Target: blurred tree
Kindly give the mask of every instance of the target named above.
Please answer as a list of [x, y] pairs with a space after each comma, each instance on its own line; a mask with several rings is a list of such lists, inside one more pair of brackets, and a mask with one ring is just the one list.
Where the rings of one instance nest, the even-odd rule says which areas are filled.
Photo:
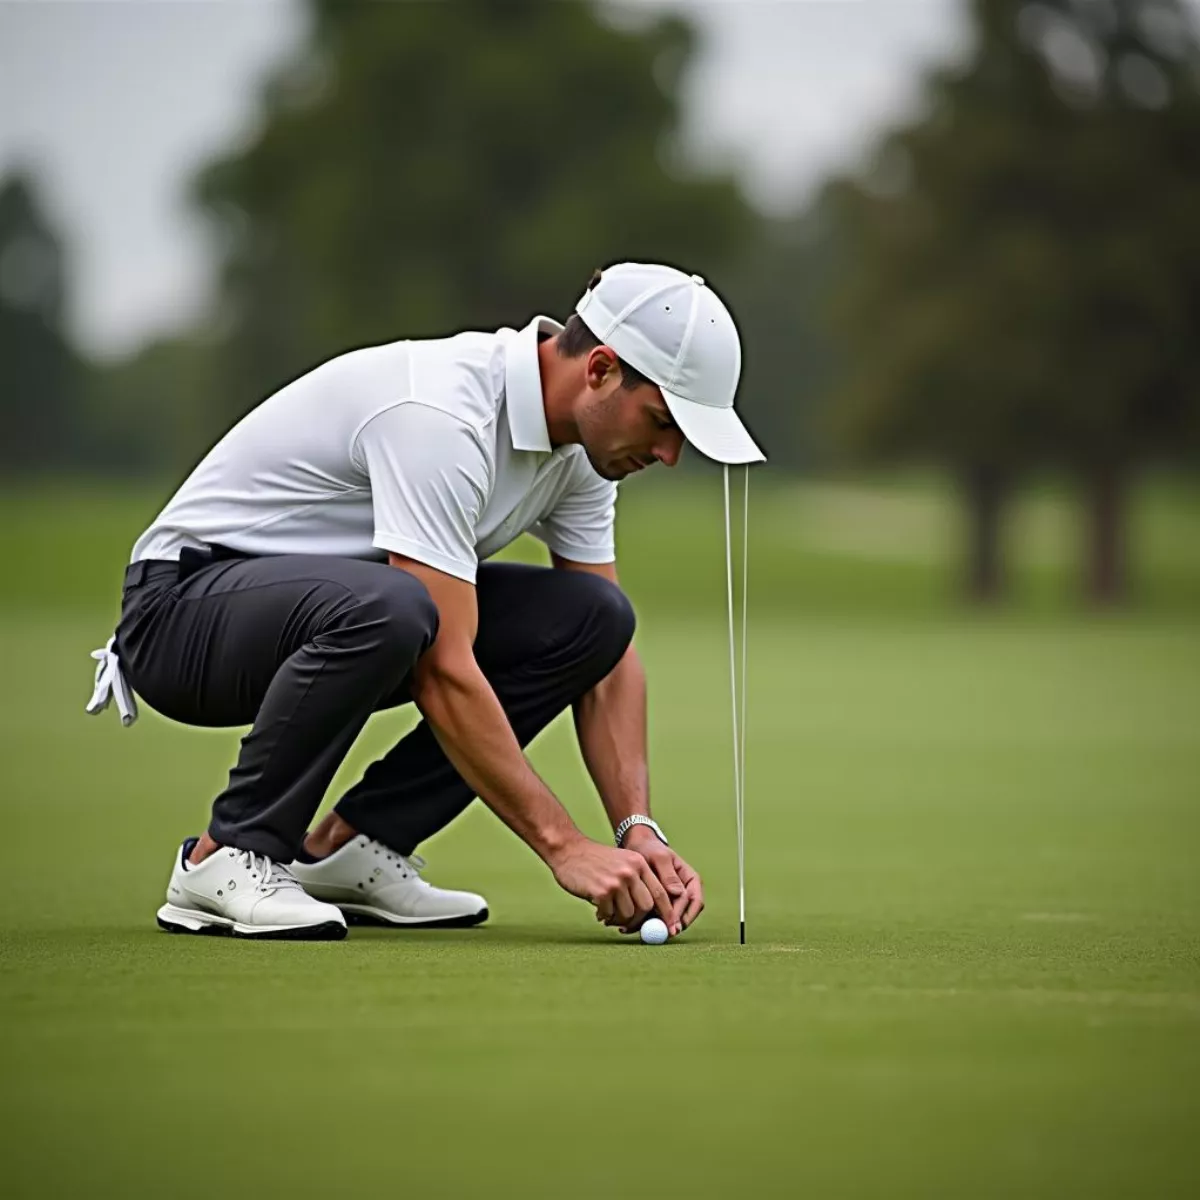
[[811, 469], [828, 461], [831, 451], [826, 430], [822, 427], [820, 402], [837, 376], [839, 365], [826, 323], [825, 303], [846, 255], [826, 205], [818, 203], [805, 212], [786, 218], [763, 221], [758, 235], [734, 268], [725, 294], [738, 321], [745, 351], [739, 406], [775, 468]]
[[6, 434], [0, 441], [0, 463], [6, 471], [27, 472], [63, 464], [78, 447], [73, 408], [78, 380], [74, 358], [63, 332], [66, 285], [63, 245], [45, 214], [32, 176], [20, 171], [0, 182], [0, 358], [4, 371], [4, 383], [0, 391], [0, 415]]
[[972, 0], [976, 42], [964, 65], [933, 71], [926, 84], [926, 110], [917, 121], [886, 136], [866, 173], [834, 184], [829, 197], [858, 256], [836, 309], [850, 364], [834, 410], [844, 442], [874, 456], [929, 456], [952, 466], [962, 480], [972, 518], [968, 589], [977, 598], [1001, 591], [1000, 520], [1007, 494], [1022, 471], [1041, 462], [1065, 464], [1087, 481], [1092, 525], [1086, 585], [1094, 599], [1111, 600], [1123, 592], [1122, 515], [1126, 481], [1138, 462], [1195, 445], [1200, 389], [1200, 154], [1197, 45], [1178, 0], [1056, 0], [1030, 5], [1007, 0]]
[[1063, 389], [1048, 413], [1054, 455], [1082, 478], [1087, 501], [1086, 588], [1096, 600], [1118, 599], [1127, 589], [1124, 520], [1129, 477], [1147, 458], [1193, 457], [1200, 443], [1200, 125], [1200, 55], [1186, 9], [1176, 0], [1111, 0], [1103, 5], [1057, 2], [1024, 10], [1021, 30], [1050, 70], [1056, 91], [1071, 113], [1070, 133], [1056, 162], [1061, 209], [1071, 205], [1078, 217], [1062, 230], [1062, 270], [1071, 284], [1070, 304], [1063, 306], [1058, 332], [1062, 375], [1076, 386]]
[[112, 472], [132, 472], [169, 478], [189, 469], [226, 429], [229, 421], [213, 401], [219, 386], [215, 346], [200, 328], [154, 339], [124, 360], [89, 363], [82, 416], [89, 446], [89, 462]]
[[227, 411], [234, 416], [316, 361], [357, 344], [521, 322], [537, 310], [566, 311], [594, 267], [623, 258], [653, 257], [707, 273], [720, 285], [720, 273], [752, 234], [756, 218], [729, 177], [691, 173], [678, 161], [679, 85], [696, 47], [690, 26], [674, 18], [626, 30], [605, 23], [592, 3], [529, 0], [462, 0], [452, 3], [373, 4], [312, 0], [312, 42], [265, 89], [261, 128], [245, 148], [210, 165], [197, 180], [196, 198], [216, 226], [223, 260], [220, 312], [226, 327]]

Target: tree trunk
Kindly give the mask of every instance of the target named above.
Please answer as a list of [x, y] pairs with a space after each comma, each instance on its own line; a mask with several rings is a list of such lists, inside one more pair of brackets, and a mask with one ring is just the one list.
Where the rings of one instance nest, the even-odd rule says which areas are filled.
[[1101, 605], [1114, 605], [1126, 598], [1128, 585], [1125, 529], [1126, 479], [1120, 468], [1110, 463], [1091, 470], [1086, 481], [1087, 529], [1085, 573], [1085, 595], [1090, 602]]
[[1008, 491], [1008, 482], [1003, 472], [991, 467], [969, 467], [963, 480], [968, 514], [967, 574], [965, 582], [968, 599], [976, 603], [990, 603], [999, 600], [1006, 589], [1001, 539], [1001, 518]]

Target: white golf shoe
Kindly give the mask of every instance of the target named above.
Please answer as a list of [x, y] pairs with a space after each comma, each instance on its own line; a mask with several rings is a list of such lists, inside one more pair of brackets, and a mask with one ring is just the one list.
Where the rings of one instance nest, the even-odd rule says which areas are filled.
[[167, 891], [167, 902], [156, 913], [159, 927], [173, 933], [223, 934], [247, 938], [305, 940], [340, 940], [347, 935], [346, 921], [337, 907], [309, 897], [289, 869], [260, 854], [224, 846], [196, 866], [186, 861], [195, 840], [188, 840], [177, 854]]
[[294, 863], [292, 869], [307, 892], [325, 901], [337, 905], [350, 923], [401, 926], [471, 926], [485, 921], [489, 915], [486, 900], [478, 894], [436, 888], [419, 875], [426, 864], [419, 856], [403, 856], [360, 833], [329, 856], [313, 864]]

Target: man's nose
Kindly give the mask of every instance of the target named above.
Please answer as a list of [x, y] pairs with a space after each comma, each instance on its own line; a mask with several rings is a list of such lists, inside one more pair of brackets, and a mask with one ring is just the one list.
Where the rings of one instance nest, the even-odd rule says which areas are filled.
[[655, 447], [654, 454], [658, 461], [669, 467], [674, 467], [678, 462], [683, 450], [684, 440], [682, 433], [676, 430], [671, 430], [663, 441]]

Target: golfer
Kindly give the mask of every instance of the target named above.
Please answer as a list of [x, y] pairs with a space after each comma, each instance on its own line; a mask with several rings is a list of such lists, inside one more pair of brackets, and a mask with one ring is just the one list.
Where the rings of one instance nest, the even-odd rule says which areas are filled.
[[[480, 797], [547, 865], [562, 888], [594, 906], [597, 919], [630, 933], [654, 912], [677, 934], [704, 908], [701, 881], [650, 816], [645, 678], [632, 642], [635, 615], [617, 580], [613, 524], [618, 481], [648, 465], [677, 463], [685, 440], [721, 463], [743, 463], [763, 458], [732, 409], [742, 361], [738, 331], [725, 305], [701, 278], [666, 266], [624, 263], [596, 273], [565, 326], [541, 316], [525, 327], [361, 348], [330, 360], [270, 396], [229, 431], [199, 464], [132, 548], [117, 632], [101, 652], [89, 712], [101, 712], [114, 697], [126, 725], [136, 719], [136, 695], [172, 720], [203, 727], [250, 726], [205, 832], [177, 850], [158, 924], [167, 931], [263, 938], [340, 939], [348, 919], [396, 926], [477, 924], [489, 915], [483, 896], [431, 886], [415, 849]], [[615, 847], [585, 838], [521, 750], [568, 706], [572, 708], [582, 756], [614, 829]], [[412, 702], [424, 720], [363, 774], [322, 821], [311, 824], [335, 773], [372, 713]], [[548, 545], [552, 568], [487, 562], [526, 530]]]

